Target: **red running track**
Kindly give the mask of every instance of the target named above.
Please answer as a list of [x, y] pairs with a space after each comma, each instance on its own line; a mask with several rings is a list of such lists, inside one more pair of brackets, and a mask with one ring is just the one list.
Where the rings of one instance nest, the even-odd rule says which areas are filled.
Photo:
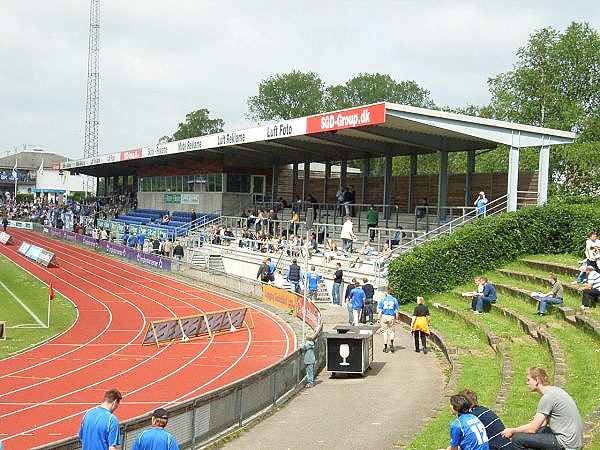
[[148, 320], [187, 315], [246, 305], [241, 301], [207, 291], [108, 257], [33, 233], [13, 230], [13, 237], [44, 247], [55, 253], [59, 267], [47, 269], [28, 260], [17, 252], [18, 245], [0, 246], [0, 252], [46, 283], [52, 282], [55, 289], [73, 301], [77, 305], [79, 316], [74, 325], [63, 334], [38, 347], [0, 362], [0, 437], [6, 449], [27, 449], [77, 434], [83, 413], [100, 402], [103, 392], [111, 388], [119, 388], [125, 397], [116, 413], [121, 421], [150, 412], [160, 406], [171, 406], [235, 382], [274, 364], [295, 350], [295, 336], [290, 327], [258, 306], [250, 306], [256, 327], [184, 343], [178, 342], [159, 347], [140, 345]]

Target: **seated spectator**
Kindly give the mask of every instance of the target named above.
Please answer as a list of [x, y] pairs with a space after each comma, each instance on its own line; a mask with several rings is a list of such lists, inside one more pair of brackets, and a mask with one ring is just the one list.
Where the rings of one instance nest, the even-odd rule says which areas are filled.
[[173, 248], [173, 244], [171, 240], [167, 239], [164, 243], [162, 247], [162, 254], [167, 257], [171, 258], [172, 256]]
[[581, 284], [585, 284], [587, 277], [586, 269], [587, 265], [587, 259], [582, 261], [582, 265], [579, 268], [579, 273], [575, 281], [571, 282], [571, 284], [576, 284], [574, 285]]
[[474, 312], [477, 314], [480, 314], [484, 312], [488, 309], [490, 304], [497, 302], [497, 295], [496, 291], [495, 286], [488, 281], [487, 277], [480, 277], [479, 280], [482, 288], [482, 292], [478, 293], [474, 296], [475, 302], [475, 308]]
[[587, 265], [593, 267], [595, 271], [599, 271], [598, 265], [598, 261], [600, 258], [600, 241], [598, 238], [596, 231], [592, 231], [590, 238], [586, 240], [586, 246], [585, 251], [586, 261]]
[[125, 231], [122, 236], [121, 240], [123, 245], [127, 245], [128, 239], [129, 239], [129, 235], [128, 235], [127, 231]]
[[513, 450], [513, 447], [509, 439], [505, 438], [501, 433], [505, 428], [505, 427], [501, 419], [497, 416], [495, 412], [485, 407], [478, 404], [477, 394], [473, 391], [468, 389], [465, 389], [458, 394], [465, 397], [469, 403], [470, 410], [469, 412], [478, 418], [484, 426], [489, 440], [488, 442], [490, 450], [495, 450], [499, 449], [506, 450]]
[[530, 422], [515, 428], [507, 428], [501, 433], [504, 437], [511, 438], [513, 447], [517, 449], [549, 449], [554, 450], [567, 449], [578, 450], [583, 448], [583, 423], [577, 405], [571, 396], [561, 388], [550, 385], [549, 378], [545, 370], [541, 368], [528, 368], [527, 381], [529, 390], [542, 395], [537, 407], [536, 414]]
[[588, 309], [596, 304], [597, 301], [600, 296], [600, 273], [594, 270], [594, 266], [586, 266], [586, 272], [587, 280], [585, 284], [577, 289], [582, 292], [582, 302], [581, 309]]
[[337, 243], [336, 241], [332, 239], [328, 239], [326, 243], [324, 257], [325, 255], [325, 262], [328, 263], [332, 261], [336, 258], [338, 254], [338, 250]]
[[385, 243], [383, 249], [375, 260], [374, 265], [375, 271], [379, 272], [383, 270], [385, 266], [389, 261], [393, 253], [393, 251], [390, 247], [388, 243]]
[[127, 242], [127, 246], [133, 248], [135, 248], [137, 245], [137, 239], [135, 235], [132, 234], [128, 236]]
[[159, 254], [160, 250], [160, 243], [159, 239], [155, 237], [152, 241], [152, 253]]
[[457, 418], [451, 423], [450, 428], [451, 443], [447, 450], [489, 450], [488, 439], [484, 426], [480, 420], [474, 415], [470, 413], [470, 406], [468, 401], [463, 395], [451, 395], [450, 402], [453, 411]]
[[547, 304], [563, 304], [563, 287], [560, 281], [558, 281], [556, 274], [550, 273], [548, 278], [552, 286], [551, 291], [546, 294], [532, 293], [532, 298], [536, 299], [539, 303], [538, 302], [537, 314], [541, 316], [545, 315], [547, 311]]

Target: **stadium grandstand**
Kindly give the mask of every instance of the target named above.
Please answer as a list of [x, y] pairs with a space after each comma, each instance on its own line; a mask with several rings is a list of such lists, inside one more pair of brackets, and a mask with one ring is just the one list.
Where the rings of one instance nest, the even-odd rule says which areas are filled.
[[[549, 152], [552, 145], [571, 143], [577, 137], [574, 133], [397, 104], [382, 102], [355, 108], [277, 122], [238, 131], [225, 132], [179, 141], [143, 147], [62, 163], [61, 168], [76, 173], [98, 177], [98, 197], [131, 195], [135, 207], [99, 225], [112, 231], [114, 238], [121, 239], [123, 234], [157, 236], [162, 240], [181, 238], [193, 252], [188, 252], [187, 261], [207, 266], [209, 260], [221, 259], [217, 267], [239, 275], [252, 277], [265, 256], [273, 256], [281, 270], [295, 257], [306, 256], [326, 274], [331, 275], [336, 262], [341, 261], [349, 274], [386, 277], [386, 264], [394, 253], [402, 252], [470, 221], [482, 214], [495, 214], [529, 204], [545, 204], [548, 193]], [[474, 174], [476, 153], [503, 144], [510, 148], [507, 175]], [[417, 174], [417, 155], [439, 154], [439, 173], [436, 180], [423, 181]], [[519, 151], [526, 147], [539, 147], [539, 169], [537, 174], [519, 174]], [[448, 155], [452, 152], [467, 152], [465, 176], [448, 175]], [[392, 176], [392, 157], [405, 156], [410, 157], [410, 175], [403, 180]], [[473, 207], [474, 191], [486, 190], [489, 202], [484, 210]], [[384, 160], [383, 177], [371, 176], [370, 161], [376, 157]], [[351, 246], [341, 245], [339, 241], [348, 217], [351, 221]], [[362, 160], [362, 171], [348, 167], [348, 161]]]

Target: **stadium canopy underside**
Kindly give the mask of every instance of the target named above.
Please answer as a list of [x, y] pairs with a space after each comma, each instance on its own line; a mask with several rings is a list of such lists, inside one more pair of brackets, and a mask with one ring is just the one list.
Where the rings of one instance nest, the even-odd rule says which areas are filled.
[[344, 110], [272, 123], [238, 131], [225, 132], [179, 141], [154, 145], [63, 163], [62, 168], [78, 173], [102, 177], [134, 175], [148, 167], [181, 167], [193, 161], [213, 162], [224, 171], [241, 167], [269, 168], [294, 163], [342, 161], [384, 157], [386, 161], [385, 177], [391, 177], [392, 157], [406, 155], [415, 155], [435, 153], [440, 154], [440, 182], [447, 182], [448, 152], [467, 151], [473, 163], [476, 151], [493, 148], [500, 144], [510, 146], [508, 192], [510, 209], [516, 207], [519, 149], [527, 147], [539, 147], [540, 153], [538, 192], [540, 204], [546, 200], [550, 145], [571, 143], [576, 137], [575, 133], [452, 113], [384, 102]]

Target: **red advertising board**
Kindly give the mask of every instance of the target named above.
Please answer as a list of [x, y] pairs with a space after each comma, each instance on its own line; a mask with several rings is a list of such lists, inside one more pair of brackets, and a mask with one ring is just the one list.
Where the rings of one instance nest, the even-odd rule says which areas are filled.
[[138, 148], [136, 149], [121, 151], [120, 156], [120, 161], [124, 161], [128, 160], [137, 159], [142, 157], [142, 148]]
[[351, 128], [377, 124], [381, 124], [385, 122], [385, 103], [379, 103], [377, 104], [355, 108], [312, 116], [307, 118], [306, 131], [307, 134]]

